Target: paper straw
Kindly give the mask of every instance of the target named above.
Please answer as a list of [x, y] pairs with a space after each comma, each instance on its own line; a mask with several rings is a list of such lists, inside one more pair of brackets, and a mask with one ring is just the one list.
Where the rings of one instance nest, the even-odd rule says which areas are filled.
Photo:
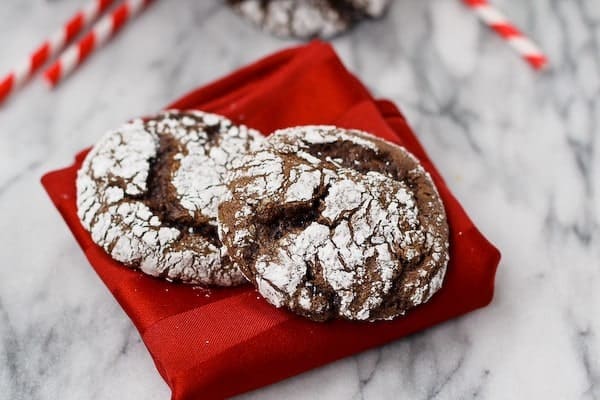
[[65, 22], [61, 28], [44, 41], [24, 60], [13, 68], [0, 82], [0, 103], [18, 88], [22, 86], [34, 73], [50, 59], [55, 56], [81, 32], [101, 15], [115, 0], [92, 0], [85, 7], [75, 13], [69, 20]]
[[122, 27], [142, 10], [152, 0], [128, 0], [123, 2], [109, 15], [107, 15], [97, 22], [89, 33], [84, 36], [79, 42], [71, 46], [61, 55], [59, 59], [48, 68], [44, 73], [44, 77], [51, 87], [55, 86], [59, 83], [72, 72], [97, 49], [99, 48], [118, 32]]
[[508, 43], [524, 59], [535, 69], [538, 70], [545, 68], [548, 63], [547, 58], [536, 44], [530, 39], [521, 33], [516, 26], [509, 21], [497, 8], [489, 4], [487, 0], [462, 0], [467, 6], [474, 10], [481, 20], [483, 21]]

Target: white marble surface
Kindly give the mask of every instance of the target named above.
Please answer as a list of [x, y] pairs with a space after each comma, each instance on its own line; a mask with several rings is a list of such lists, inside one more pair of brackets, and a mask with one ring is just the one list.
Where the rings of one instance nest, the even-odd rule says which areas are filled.
[[[494, 302], [487, 308], [413, 336], [246, 395], [245, 399], [347, 398], [352, 399], [450, 399], [464, 398], [599, 399], [600, 389], [600, 5], [597, 0], [495, 0], [525, 30], [537, 38], [550, 57], [552, 69], [542, 75], [531, 70], [455, 0], [398, 0], [382, 22], [365, 24], [333, 43], [346, 63], [377, 95], [391, 98], [400, 105], [451, 187], [481, 229], [503, 251]], [[41, 173], [68, 164], [76, 151], [94, 142], [103, 131], [131, 117], [156, 110], [193, 87], [201, 85], [265, 54], [294, 43], [272, 38], [241, 22], [217, 1], [161, 0], [54, 92], [48, 91], [37, 79], [0, 108], [0, 399], [169, 399], [169, 390], [158, 375], [135, 329], [94, 273], [39, 184]], [[82, 2], [75, 0], [3, 0], [0, 9], [0, 70], [4, 71]]]

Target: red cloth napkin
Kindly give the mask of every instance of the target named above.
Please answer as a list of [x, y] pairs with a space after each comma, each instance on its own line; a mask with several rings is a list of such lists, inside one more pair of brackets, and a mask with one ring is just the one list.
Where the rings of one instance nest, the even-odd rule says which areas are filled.
[[114, 261], [93, 243], [76, 216], [75, 177], [85, 153], [79, 154], [71, 167], [46, 174], [42, 179], [43, 184], [94, 268], [138, 329], [160, 373], [172, 389], [173, 399], [220, 398], [237, 394], [275, 382], [344, 357], [394, 340], [486, 305], [492, 300], [494, 277], [500, 254], [480, 233], [450, 192], [399, 111], [390, 101], [375, 101], [362, 84], [346, 70], [330, 46], [319, 41], [308, 45], [279, 52], [209, 85], [193, 91], [168, 107], [186, 109], [193, 108], [218, 113], [267, 133], [279, 128], [303, 124], [333, 124], [344, 127], [362, 129], [404, 146], [418, 157], [435, 181], [445, 205], [450, 227], [450, 261], [443, 288], [428, 302], [395, 321], [371, 323], [338, 321], [327, 323], [315, 323], [275, 308], [264, 301], [252, 287], [208, 289], [168, 283], [128, 269]]

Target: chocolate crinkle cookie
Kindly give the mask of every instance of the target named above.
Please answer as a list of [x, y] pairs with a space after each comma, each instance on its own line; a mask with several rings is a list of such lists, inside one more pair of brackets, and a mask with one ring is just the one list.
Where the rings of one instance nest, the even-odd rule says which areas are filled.
[[443, 204], [429, 175], [412, 155], [403, 148], [381, 140], [367, 133], [328, 126], [305, 126], [278, 131], [268, 138], [264, 147], [247, 155], [237, 168], [233, 169], [228, 179], [231, 195], [219, 205], [219, 235], [232, 260], [270, 303], [316, 321], [333, 319], [370, 320], [391, 319], [428, 300], [442, 285], [448, 260], [448, 228]]
[[168, 111], [147, 119], [137, 119], [107, 133], [94, 147], [85, 159], [77, 177], [77, 199], [78, 215], [83, 225], [91, 234], [93, 241], [105, 249], [112, 258], [132, 268], [137, 268], [150, 275], [187, 283], [230, 286], [246, 281], [227, 256], [221, 254], [221, 243], [217, 234], [216, 220], [218, 203], [228, 190], [224, 184], [224, 177], [230, 169], [241, 167], [241, 153], [256, 149], [263, 139], [259, 132], [240, 126], [236, 126], [222, 116], [196, 111]]
[[234, 10], [242, 16], [267, 31], [279, 36], [289, 36], [301, 38], [324, 37], [330, 37], [345, 31], [357, 22], [366, 18], [376, 18], [382, 16], [389, 4], [389, 0], [227, 0]]

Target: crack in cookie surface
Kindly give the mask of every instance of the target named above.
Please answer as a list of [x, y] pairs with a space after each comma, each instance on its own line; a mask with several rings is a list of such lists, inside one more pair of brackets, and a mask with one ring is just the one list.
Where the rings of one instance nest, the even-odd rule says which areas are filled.
[[276, 306], [284, 306], [315, 321], [336, 318], [367, 320], [392, 318], [425, 301], [441, 286], [447, 262], [447, 227], [444, 211], [432, 181], [412, 156], [403, 149], [362, 133], [329, 127], [299, 127], [276, 133], [268, 139], [268, 147], [248, 157], [247, 164], [233, 171], [229, 184], [233, 194], [219, 208], [220, 235], [232, 258], [263, 295]]
[[444, 208], [434, 183], [429, 175], [414, 156], [403, 148], [362, 131], [341, 129], [331, 126], [308, 126], [281, 130], [271, 136], [269, 142], [275, 148], [285, 152], [306, 152], [322, 160], [329, 161], [340, 167], [349, 168], [364, 173], [371, 171], [379, 172], [394, 180], [403, 182], [414, 193], [419, 212], [418, 218], [426, 237], [426, 246], [412, 262], [404, 263], [403, 272], [394, 284], [396, 296], [390, 296], [379, 312], [385, 318], [391, 313], [409, 309], [428, 300], [441, 287], [449, 258], [448, 227]]
[[222, 252], [216, 228], [217, 204], [228, 191], [223, 181], [230, 168], [238, 165], [242, 153], [258, 148], [262, 138], [260, 134], [243, 126], [235, 126], [228, 120], [217, 115], [194, 111], [169, 111], [145, 120], [137, 119], [105, 135], [86, 157], [77, 177], [77, 198], [78, 214], [83, 225], [91, 234], [93, 241], [102, 247], [116, 260], [151, 275], [174, 281], [228, 286], [242, 283], [245, 279]]

